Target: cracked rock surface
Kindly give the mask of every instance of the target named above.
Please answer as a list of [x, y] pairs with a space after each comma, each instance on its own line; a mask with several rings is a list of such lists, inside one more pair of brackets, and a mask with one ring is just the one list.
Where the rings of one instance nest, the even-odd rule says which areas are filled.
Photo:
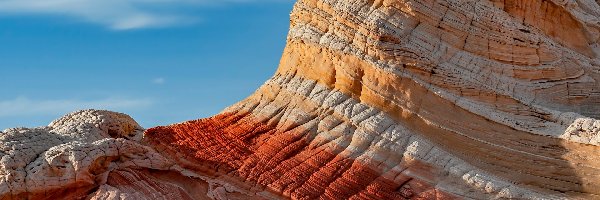
[[128, 115], [109, 111], [91, 110], [84, 110], [72, 113], [54, 121], [48, 127], [30, 128], [16, 128], [4, 130], [0, 134], [0, 199], [195, 199], [211, 199], [207, 197], [222, 196], [224, 200], [234, 196], [243, 199], [244, 195], [238, 193], [233, 186], [222, 192], [218, 188], [214, 191], [208, 189], [225, 185], [191, 173], [180, 167], [171, 159], [164, 157], [153, 148], [141, 143], [144, 129]]
[[139, 144], [135, 139], [141, 137], [143, 130], [133, 119], [124, 114], [106, 111], [86, 110], [69, 114], [53, 122], [48, 127], [30, 128], [19, 128], [7, 129], [0, 134], [0, 176], [0, 199], [41, 199], [74, 198], [85, 197], [93, 188], [106, 183], [109, 172], [118, 169], [134, 169], [138, 168], [164, 170], [170, 169], [174, 164], [159, 154], [151, 148]]

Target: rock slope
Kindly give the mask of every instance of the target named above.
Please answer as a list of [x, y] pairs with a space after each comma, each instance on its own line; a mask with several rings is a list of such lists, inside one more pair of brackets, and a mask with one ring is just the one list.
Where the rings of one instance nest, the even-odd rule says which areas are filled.
[[6, 130], [0, 135], [1, 159], [0, 199], [53, 199], [57, 198], [108, 199], [449, 199], [600, 199], [600, 45], [600, 5], [594, 0], [479, 0], [299, 0], [292, 11], [289, 35], [279, 68], [273, 77], [248, 98], [228, 108], [214, 117], [148, 129], [144, 133], [132, 119], [122, 114], [89, 110], [68, 115], [43, 128]]

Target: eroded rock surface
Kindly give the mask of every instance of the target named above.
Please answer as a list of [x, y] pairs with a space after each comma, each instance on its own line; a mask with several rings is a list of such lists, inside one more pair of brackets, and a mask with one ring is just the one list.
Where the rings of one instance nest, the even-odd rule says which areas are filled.
[[3, 131], [0, 136], [0, 173], [2, 177], [0, 181], [0, 199], [49, 199], [86, 197], [89, 192], [100, 184], [104, 184], [110, 171], [114, 169], [125, 168], [140, 168], [169, 169], [174, 164], [150, 148], [142, 145], [135, 141], [136, 136], [141, 136], [143, 129], [132, 119], [124, 114], [105, 111], [86, 110], [70, 114], [53, 122], [48, 127], [32, 128], [16, 128]]
[[545, 199], [600, 199], [600, 65], [598, 40], [600, 36], [600, 7], [596, 1], [518, 0], [480, 0], [299, 0], [292, 11], [289, 35], [279, 68], [273, 77], [249, 97], [213, 117], [149, 129], [144, 132], [132, 119], [122, 114], [89, 110], [68, 115], [43, 128], [6, 130], [0, 135], [1, 159], [0, 199], [51, 199], [60, 198], [115, 199]]
[[[175, 163], [173, 159], [166, 158], [153, 148], [142, 143], [143, 128], [127, 115], [108, 111], [84, 110], [69, 114], [53, 122], [48, 127], [30, 128], [15, 128], [2, 131], [0, 135], [0, 199], [194, 199], [211, 199], [209, 191], [215, 186], [219, 186], [219, 180], [214, 181], [189, 172]], [[214, 195], [237, 197], [245, 199], [245, 195], [235, 191], [235, 186], [224, 192], [213, 192]]]

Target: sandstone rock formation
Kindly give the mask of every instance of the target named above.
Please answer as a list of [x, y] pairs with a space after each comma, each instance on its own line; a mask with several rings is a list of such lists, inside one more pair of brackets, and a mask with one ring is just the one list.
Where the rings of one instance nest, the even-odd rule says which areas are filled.
[[144, 132], [132, 119], [122, 114], [89, 110], [68, 115], [43, 128], [6, 130], [0, 134], [0, 199], [45, 199], [68, 198], [95, 199], [445, 199], [600, 199], [600, 52], [600, 7], [597, 1], [583, 0], [560, 1], [554, 0], [299, 0], [294, 7], [287, 44], [278, 71], [257, 92], [214, 117], [149, 129]]

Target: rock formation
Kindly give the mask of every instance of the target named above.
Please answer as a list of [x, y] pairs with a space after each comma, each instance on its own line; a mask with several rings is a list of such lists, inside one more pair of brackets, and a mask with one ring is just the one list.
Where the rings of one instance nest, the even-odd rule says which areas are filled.
[[86, 110], [68, 115], [42, 128], [5, 130], [0, 135], [0, 199], [394, 199], [600, 199], [600, 52], [600, 5], [592, 0], [479, 0], [299, 0], [293, 9], [289, 34], [279, 68], [273, 77], [248, 98], [228, 108], [215, 117], [144, 130], [126, 115], [105, 111]]

